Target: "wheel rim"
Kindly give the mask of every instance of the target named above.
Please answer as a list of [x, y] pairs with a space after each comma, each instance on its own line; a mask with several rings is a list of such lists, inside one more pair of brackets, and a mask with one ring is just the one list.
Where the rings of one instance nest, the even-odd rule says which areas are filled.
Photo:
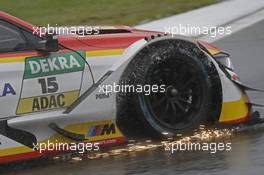
[[146, 82], [151, 85], [165, 85], [166, 89], [165, 93], [155, 93], [153, 92], [149, 95], [143, 95], [143, 99], [150, 113], [150, 119], [162, 126], [168, 128], [176, 130], [188, 127], [198, 116], [194, 116], [201, 107], [203, 99], [203, 76], [201, 76], [201, 71], [198, 66], [196, 66], [185, 58], [180, 59], [171, 59], [155, 65], [150, 68], [147, 73]]

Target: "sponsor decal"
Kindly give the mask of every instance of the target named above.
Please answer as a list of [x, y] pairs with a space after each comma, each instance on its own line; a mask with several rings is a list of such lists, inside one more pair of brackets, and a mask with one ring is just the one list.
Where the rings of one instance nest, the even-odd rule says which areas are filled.
[[[67, 107], [73, 103], [79, 96], [81, 86], [82, 76], [83, 71], [85, 66], [85, 61], [77, 53], [73, 52], [67, 52], [63, 53], [45, 56], [30, 57], [25, 59], [25, 69], [24, 74], [23, 85], [20, 99], [18, 105], [16, 114], [21, 114], [48, 110]], [[79, 52], [85, 58], [85, 52], [79, 51]]]
[[6, 83], [1, 87], [0, 85], [0, 97], [4, 97], [10, 95], [16, 95], [16, 93], [14, 89], [10, 83]]
[[97, 99], [103, 99], [108, 98], [113, 94], [109, 92], [110, 93], [104, 93], [96, 94], [95, 97]]
[[91, 126], [87, 134], [88, 139], [90, 137], [92, 137], [105, 135], [109, 135], [117, 133], [116, 132], [116, 127], [114, 123], [107, 123], [107, 124]]
[[105, 87], [103, 87], [99, 86], [100, 90], [99, 88], [99, 92], [103, 92], [104, 93], [99, 93], [95, 94], [96, 101], [98, 98], [99, 100], [102, 99], [109, 98], [112, 94], [110, 91], [109, 93]]
[[[90, 120], [89, 122], [73, 123], [68, 125], [63, 128], [64, 129], [72, 132], [86, 135], [87, 139], [87, 142], [95, 142], [100, 144], [98, 145], [117, 143], [119, 139], [120, 140], [124, 140], [125, 138], [124, 137], [116, 125], [114, 120], [108, 120], [104, 121], [95, 121], [91, 122]], [[12, 140], [8, 139], [0, 134], [0, 141], [2, 141], [2, 147], [0, 144], [0, 159], [4, 156], [16, 155], [17, 154], [29, 153], [33, 152], [33, 149], [26, 146], [20, 146], [13, 142]], [[60, 143], [67, 144], [67, 142], [70, 146], [72, 142], [72, 140], [57, 134], [52, 134], [51, 132], [51, 135], [47, 135], [44, 140], [39, 140], [38, 144], [48, 144], [48, 142], [56, 144], [56, 143]], [[11, 141], [12, 147], [10, 147], [9, 142], [10, 141]], [[88, 137], [89, 133], [92, 135]], [[96, 129], [97, 133], [95, 131]]]
[[79, 91], [70, 91], [72, 92], [67, 92], [49, 95], [48, 96], [44, 96], [32, 97], [20, 99], [18, 107], [17, 114], [21, 114], [26, 113], [35, 112], [53, 109], [66, 107], [73, 103], [78, 97], [79, 95]]
[[[24, 79], [34, 78], [39, 77], [66, 73], [79, 71], [83, 71], [85, 63], [83, 59], [81, 59], [79, 55], [77, 53], [73, 52], [67, 52], [69, 53], [55, 54], [57, 55], [47, 56], [42, 56], [27, 58], [26, 60], [25, 75]], [[84, 52], [79, 51], [84, 57]]]

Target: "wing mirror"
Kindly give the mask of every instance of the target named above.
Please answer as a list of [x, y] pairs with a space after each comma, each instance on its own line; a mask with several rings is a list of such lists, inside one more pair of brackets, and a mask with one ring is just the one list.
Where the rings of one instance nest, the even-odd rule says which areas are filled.
[[47, 52], [57, 52], [59, 49], [58, 35], [53, 34], [49, 34], [47, 33], [44, 38], [45, 39], [38, 42], [36, 50]]

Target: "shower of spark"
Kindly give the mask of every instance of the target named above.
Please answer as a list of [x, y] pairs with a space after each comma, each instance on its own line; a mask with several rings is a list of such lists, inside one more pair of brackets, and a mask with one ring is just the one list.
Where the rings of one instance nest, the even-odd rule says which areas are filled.
[[236, 129], [206, 129], [204, 125], [201, 125], [194, 133], [193, 135], [189, 136], [184, 136], [181, 134], [177, 134], [175, 138], [168, 138], [165, 140], [159, 142], [155, 142], [151, 140], [146, 140], [143, 142], [139, 142], [135, 140], [128, 140], [127, 144], [122, 146], [119, 147], [121, 148], [113, 148], [110, 150], [105, 151], [101, 151], [93, 153], [82, 154], [80, 155], [72, 154], [72, 156], [66, 155], [66, 159], [64, 155], [58, 156], [53, 157], [54, 160], [69, 160], [73, 162], [78, 162], [87, 159], [91, 160], [94, 159], [105, 158], [115, 156], [124, 156], [133, 153], [146, 151], [155, 149], [159, 149], [164, 148], [166, 144], [172, 143], [189, 142], [187, 143], [196, 142], [207, 142], [221, 140], [226, 139], [230, 139], [234, 133]]

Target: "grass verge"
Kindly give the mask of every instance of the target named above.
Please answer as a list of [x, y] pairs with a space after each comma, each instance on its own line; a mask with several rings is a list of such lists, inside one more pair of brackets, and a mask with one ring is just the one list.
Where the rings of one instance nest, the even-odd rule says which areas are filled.
[[15, 16], [25, 20], [36, 25], [42, 25], [46, 26], [47, 24], [56, 25], [54, 24], [63, 25], [79, 25], [83, 24], [92, 25], [108, 25], [115, 24], [134, 25], [156, 19], [180, 13], [218, 2], [218, 0], [95, 0], [77, 0], [79, 1], [71, 0], [22, 0], [24, 1], [16, 0], [11, 1], [0, 1], [0, 9]]

